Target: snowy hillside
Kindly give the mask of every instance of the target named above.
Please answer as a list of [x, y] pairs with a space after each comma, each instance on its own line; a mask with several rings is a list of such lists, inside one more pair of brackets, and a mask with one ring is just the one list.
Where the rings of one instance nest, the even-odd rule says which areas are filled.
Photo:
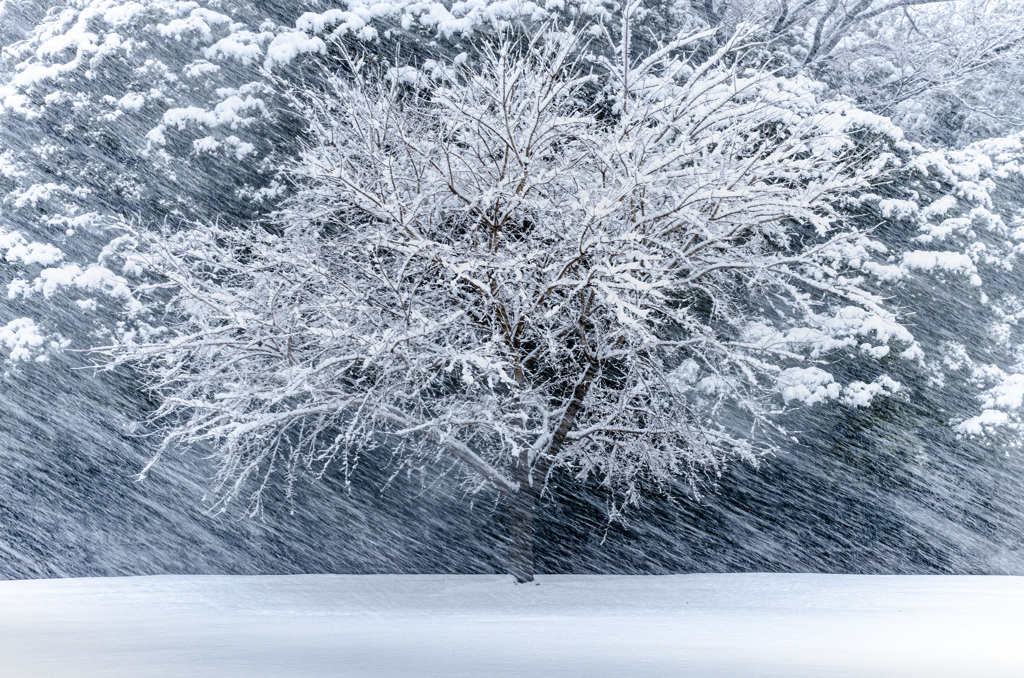
[[1024, 577], [914, 577], [750, 574], [648, 577], [614, 576], [541, 576], [537, 585], [518, 586], [505, 576], [402, 576], [156, 577], [0, 582], [0, 651], [4, 677], [173, 676], [578, 676], [823, 677], [1006, 677], [1024, 675], [1024, 648], [1018, 638], [1024, 615]]

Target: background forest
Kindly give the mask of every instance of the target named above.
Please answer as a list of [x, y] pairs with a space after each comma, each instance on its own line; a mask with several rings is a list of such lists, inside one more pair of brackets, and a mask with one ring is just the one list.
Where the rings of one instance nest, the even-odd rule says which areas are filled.
[[[474, 53], [506, 29], [531, 34], [550, 21], [612, 27], [619, 3], [585, 2], [200, 2], [89, 0], [66, 3], [0, 0], [0, 286], [0, 578], [168, 573], [423, 572], [503, 572], [505, 508], [485, 492], [466, 501], [457, 475], [379, 454], [269, 484], [257, 518], [243, 499], [215, 513], [210, 479], [217, 470], [202, 450], [168, 453], [139, 481], [158, 444], [139, 423], [156, 408], [129, 367], [97, 371], [92, 347], [159, 334], [166, 319], [147, 314], [136, 291], [149, 274], [126, 246], [132, 231], [214, 223], [230, 231], [277, 212], [296, 191], [284, 173], [310, 141], [296, 92], [330, 91], [331, 77], [361, 59], [409, 86], [438, 77], [444, 62]], [[912, 0], [699, 2], [651, 1], [640, 4], [632, 46], [640, 58], [676, 36], [709, 29], [687, 57], [699, 64], [739, 30], [750, 31], [744, 54], [763, 65], [777, 91], [794, 92], [839, 112], [886, 168], [858, 198], [843, 204], [844, 217], [874, 238], [875, 250], [845, 255], [868, 287], [886, 299], [899, 322], [889, 326], [850, 317], [821, 369], [779, 372], [766, 405], [777, 428], [761, 433], [774, 450], [753, 463], [735, 460], [694, 489], [684, 480], [608, 522], [609, 493], [596, 478], [572, 490], [555, 475], [537, 511], [535, 553], [539, 572], [802, 571], [888, 573], [1023, 573], [1024, 460], [1020, 448], [1024, 407], [1024, 280], [1018, 255], [1024, 245], [1024, 6], [1014, 2], [916, 2]], [[582, 58], [603, 58], [597, 39]]]

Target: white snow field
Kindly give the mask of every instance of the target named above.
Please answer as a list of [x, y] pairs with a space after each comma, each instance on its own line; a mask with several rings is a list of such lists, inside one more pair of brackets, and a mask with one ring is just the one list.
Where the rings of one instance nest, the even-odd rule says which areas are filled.
[[521, 586], [502, 576], [178, 576], [14, 581], [0, 582], [0, 677], [119, 676], [231, 677], [298, 676], [647, 677], [930, 677], [1024, 676], [1024, 577], [859, 576], [782, 574], [716, 574], [669, 576], [540, 576], [536, 585]]

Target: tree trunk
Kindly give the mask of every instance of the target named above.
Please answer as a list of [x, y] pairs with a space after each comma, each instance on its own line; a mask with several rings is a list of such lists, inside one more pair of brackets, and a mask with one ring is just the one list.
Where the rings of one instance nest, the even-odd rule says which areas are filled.
[[545, 481], [555, 459], [560, 452], [574, 424], [591, 384], [599, 372], [599, 364], [595, 361], [589, 364], [587, 369], [576, 386], [559, 424], [545, 453], [535, 468], [531, 471], [525, 451], [517, 466], [516, 473], [519, 489], [510, 498], [509, 531], [509, 546], [510, 572], [518, 583], [532, 582], [534, 578], [534, 560], [533, 547], [534, 537], [533, 514], [539, 489]]
[[520, 483], [520, 489], [510, 497], [509, 527], [509, 546], [510, 572], [514, 577], [517, 583], [527, 583], [534, 580], [534, 564], [533, 543], [534, 539], [533, 518], [535, 495], [534, 489], [527, 483]]

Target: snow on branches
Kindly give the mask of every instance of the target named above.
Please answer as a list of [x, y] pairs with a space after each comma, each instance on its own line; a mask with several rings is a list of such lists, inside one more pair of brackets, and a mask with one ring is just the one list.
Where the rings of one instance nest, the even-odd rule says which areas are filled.
[[[152, 377], [166, 444], [215, 443], [225, 502], [256, 480], [254, 502], [275, 465], [319, 467], [382, 441], [407, 457], [458, 458], [471, 470], [470, 490], [492, 485], [527, 511], [555, 469], [603, 482], [623, 504], [636, 504], [644, 486], [663, 487], [680, 475], [694, 483], [733, 456], [752, 458], [756, 447], [724, 414], [766, 422], [766, 398], [774, 391], [799, 394], [805, 377], [855, 405], [899, 386], [890, 378], [834, 386], [825, 360], [831, 352], [858, 347], [871, 359], [886, 355], [890, 343], [911, 357], [917, 346], [868, 286], [857, 268], [881, 248], [839, 216], [837, 207], [884, 171], [885, 158], [854, 138], [863, 121], [839, 106], [819, 104], [810, 90], [745, 63], [746, 28], [707, 56], [695, 49], [708, 34], [684, 35], [640, 59], [630, 49], [628, 11], [610, 58], [584, 68], [581, 34], [548, 29], [525, 46], [507, 39], [469, 63], [456, 59], [435, 70], [435, 80], [408, 82], [352, 65], [356, 75], [332, 78], [330, 91], [298, 96], [314, 140], [291, 171], [298, 192], [267, 227], [241, 230], [200, 223], [185, 231], [139, 232], [140, 253], [167, 281], [151, 303], [167, 298], [176, 323], [160, 341], [115, 346], [117, 360], [139, 363]], [[533, 570], [520, 563], [516, 576], [528, 580]]]

